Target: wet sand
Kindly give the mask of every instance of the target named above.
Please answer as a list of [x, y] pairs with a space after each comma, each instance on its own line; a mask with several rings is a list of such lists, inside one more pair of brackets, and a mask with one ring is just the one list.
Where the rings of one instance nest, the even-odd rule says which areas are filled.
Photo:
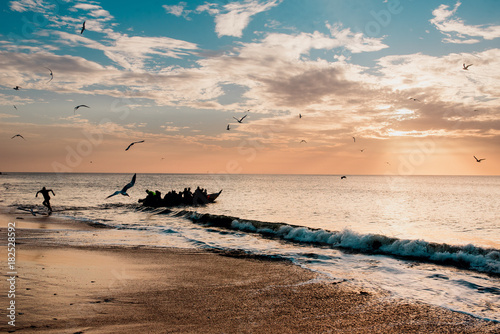
[[[87, 231], [94, 229], [96, 234], [103, 230], [88, 224], [26, 214], [0, 214], [2, 270], [3, 279], [0, 306], [2, 313], [0, 328], [2, 332], [14, 331], [22, 333], [284, 333], [494, 333], [500, 332], [500, 324], [477, 319], [467, 315], [424, 304], [390, 299], [383, 295], [354, 288], [346, 282], [317, 280], [318, 275], [286, 262], [240, 255], [171, 248], [75, 246], [62, 245], [54, 241], [53, 235], [60, 228]], [[9, 326], [5, 314], [9, 301], [6, 269], [7, 245], [6, 227], [8, 222], [16, 222], [16, 327]]]

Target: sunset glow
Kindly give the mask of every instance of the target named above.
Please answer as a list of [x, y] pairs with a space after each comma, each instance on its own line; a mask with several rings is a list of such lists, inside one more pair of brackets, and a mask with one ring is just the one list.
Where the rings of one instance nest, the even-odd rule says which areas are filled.
[[[1, 2], [0, 61], [2, 72], [0, 80], [0, 172], [228, 173], [450, 175], [500, 175], [500, 1], [482, 0], [473, 2], [392, 0], [380, 1], [295, 1], [277, 0], [136, 2], [130, 1], [13, 0]], [[473, 155], [487, 159], [478, 164]], [[130, 142], [142, 141], [128, 149]], [[76, 109], [77, 104], [90, 107]], [[236, 120], [248, 115], [240, 124]]]

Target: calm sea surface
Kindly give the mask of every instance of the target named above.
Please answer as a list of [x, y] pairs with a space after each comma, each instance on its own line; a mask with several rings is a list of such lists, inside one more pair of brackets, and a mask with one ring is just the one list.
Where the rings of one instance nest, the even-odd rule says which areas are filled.
[[[115, 244], [232, 249], [289, 259], [306, 268], [324, 273], [325, 279], [339, 281], [369, 289], [388, 292], [391, 298], [411, 298], [489, 319], [500, 321], [500, 177], [448, 176], [350, 176], [342, 180], [337, 176], [262, 175], [196, 175], [138, 174], [135, 186], [128, 191], [130, 197], [118, 195], [109, 199], [105, 198], [131, 181], [132, 174], [62, 174], [14, 173], [0, 176], [2, 187], [0, 204], [13, 210], [18, 207], [43, 212], [42, 197], [35, 198], [35, 193], [43, 186], [55, 190], [51, 202], [56, 216], [92, 221], [115, 227], [102, 231], [102, 238], [90, 233], [65, 230], [57, 234], [64, 242], [76, 244]], [[217, 202], [203, 207], [172, 208], [172, 212], [160, 209], [144, 211], [136, 202], [146, 195], [145, 190], [159, 190], [164, 194], [171, 189], [180, 190], [190, 186], [193, 191], [198, 185], [214, 193], [223, 190]], [[19, 209], [19, 214], [29, 214]]]

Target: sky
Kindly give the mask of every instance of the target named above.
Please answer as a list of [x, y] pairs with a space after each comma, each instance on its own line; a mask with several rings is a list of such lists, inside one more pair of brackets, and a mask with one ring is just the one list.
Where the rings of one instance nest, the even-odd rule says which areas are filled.
[[[500, 0], [457, 1], [431, 0], [332, 0], [148, 1], [14, 0], [0, 3], [0, 172], [208, 173], [247, 174], [420, 175], [500, 175]], [[143, 140], [127, 150], [129, 143]]]

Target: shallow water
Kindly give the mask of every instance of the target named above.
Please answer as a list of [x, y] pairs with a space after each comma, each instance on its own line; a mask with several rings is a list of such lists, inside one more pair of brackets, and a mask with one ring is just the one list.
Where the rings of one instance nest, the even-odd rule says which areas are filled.
[[[339, 176], [242, 175], [184, 175], [138, 174], [135, 186], [129, 190], [130, 198], [119, 195], [108, 199], [104, 198], [130, 182], [131, 174], [30, 174], [2, 175], [0, 179], [4, 189], [0, 198], [6, 206], [40, 207], [42, 199], [33, 197], [42, 186], [53, 189], [56, 194], [51, 201], [56, 215], [99, 222], [116, 228], [105, 232], [106, 238], [98, 239], [91, 233], [61, 232], [67, 242], [82, 244], [99, 242], [116, 244], [233, 249], [291, 259], [299, 265], [324, 273], [328, 279], [342, 280], [376, 290], [387, 290], [394, 297], [410, 298], [491, 319], [500, 320], [500, 217], [499, 213], [500, 177], [440, 176], [349, 176], [342, 181]], [[175, 208], [167, 214], [161, 210], [138, 210], [137, 200], [146, 196], [145, 189], [166, 191], [198, 186], [206, 188], [211, 192], [223, 191], [216, 203], [197, 208]]]

